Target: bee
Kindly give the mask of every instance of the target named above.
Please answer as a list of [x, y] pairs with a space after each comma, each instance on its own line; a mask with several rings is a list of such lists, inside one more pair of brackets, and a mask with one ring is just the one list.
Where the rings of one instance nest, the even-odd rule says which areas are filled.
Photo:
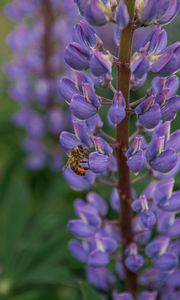
[[75, 147], [68, 153], [68, 160], [65, 166], [65, 170], [69, 165], [71, 169], [75, 173], [80, 176], [85, 176], [86, 172], [89, 168], [81, 165], [83, 163], [88, 163], [89, 154], [87, 150], [81, 145], [79, 145]]

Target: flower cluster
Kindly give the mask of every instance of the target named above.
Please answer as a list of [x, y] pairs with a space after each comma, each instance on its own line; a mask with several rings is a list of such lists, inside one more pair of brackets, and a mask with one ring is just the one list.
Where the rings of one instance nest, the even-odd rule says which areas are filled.
[[26, 153], [26, 163], [27, 167], [33, 170], [38, 170], [47, 166], [54, 170], [59, 170], [62, 163], [62, 153], [58, 146], [58, 135], [61, 130], [69, 127], [70, 119], [69, 114], [65, 108], [58, 94], [57, 85], [58, 78], [64, 73], [67, 68], [63, 60], [63, 50], [70, 38], [69, 31], [70, 23], [67, 19], [75, 18], [78, 19], [78, 14], [72, 9], [73, 1], [66, 2], [54, 0], [36, 1], [32, 0], [28, 1], [16, 0], [6, 5], [5, 12], [9, 18], [17, 23], [16, 28], [7, 36], [7, 43], [13, 52], [13, 59], [5, 67], [5, 71], [11, 81], [11, 85], [9, 89], [9, 94], [18, 104], [19, 109], [13, 116], [13, 122], [19, 127], [25, 129], [25, 137], [22, 146]]
[[[73, 255], [79, 260], [87, 265], [86, 270], [88, 280], [104, 296], [109, 292], [114, 300], [152, 300], [159, 299], [164, 300], [179, 299], [180, 295], [178, 260], [180, 253], [180, 244], [178, 238], [180, 234], [178, 213], [180, 209], [180, 191], [173, 192], [174, 178], [180, 169], [180, 130], [171, 133], [171, 124], [180, 109], [180, 97], [176, 94], [179, 87], [179, 80], [175, 73], [180, 69], [180, 42], [167, 46], [167, 32], [160, 26], [166, 24], [173, 20], [178, 11], [178, 0], [158, 1], [150, 0], [144, 1], [88, 0], [75, 0], [78, 8], [84, 19], [74, 26], [72, 33], [72, 42], [66, 47], [64, 57], [66, 62], [74, 71], [74, 79], [64, 77], [59, 84], [59, 89], [62, 97], [71, 110], [74, 133], [62, 131], [60, 135], [60, 142], [69, 157], [64, 173], [65, 177], [73, 189], [78, 190], [88, 189], [96, 183], [101, 183], [113, 188], [110, 197], [110, 205], [99, 195], [93, 192], [88, 193], [85, 201], [79, 199], [75, 201], [75, 210], [78, 219], [69, 221], [68, 228], [78, 239], [70, 241], [69, 248]], [[91, 25], [100, 26], [111, 22], [115, 25], [114, 40], [119, 49], [117, 56], [106, 49], [102, 40]], [[143, 85], [150, 71], [154, 77], [149, 88], [143, 98], [133, 101], [129, 101], [129, 91], [137, 89]], [[136, 184], [148, 178], [150, 183], [138, 196], [135, 190]], [[128, 137], [128, 124], [132, 114], [136, 119], [136, 131]], [[116, 138], [104, 131], [103, 126], [107, 127], [107, 123], [116, 130]], [[126, 282], [127, 288], [124, 292], [118, 290], [123, 287], [122, 282]], [[118, 85], [114, 83], [117, 75]], [[106, 90], [109, 97], [104, 97]], [[80, 145], [82, 151], [78, 153]]]

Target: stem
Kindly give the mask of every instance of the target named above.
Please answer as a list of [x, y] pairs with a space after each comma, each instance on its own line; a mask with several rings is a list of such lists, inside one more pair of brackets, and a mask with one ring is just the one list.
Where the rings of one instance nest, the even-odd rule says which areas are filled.
[[[44, 32], [42, 40], [43, 63], [43, 78], [47, 80], [47, 81], [51, 81], [54, 77], [52, 68], [51, 63], [51, 59], [53, 55], [53, 48], [52, 33], [54, 22], [54, 15], [52, 7], [51, 2], [50, 0], [43, 0], [42, 9], [42, 14], [44, 25]], [[49, 95], [48, 101], [47, 103], [48, 107], [51, 107], [53, 103], [54, 99], [54, 94], [53, 96], [52, 90]]]
[[[130, 172], [128, 167], [126, 163], [127, 158], [126, 157], [125, 152], [128, 148], [129, 132], [129, 128], [130, 112], [127, 112], [126, 117], [117, 127], [116, 134], [116, 141], [119, 145], [117, 150], [118, 170], [118, 188], [121, 208], [120, 221], [120, 225], [121, 235], [123, 250], [123, 255], [122, 260], [124, 268], [126, 279], [126, 288], [132, 295], [136, 296], [137, 292], [137, 274], [132, 272], [127, 269], [124, 262], [125, 258], [124, 254], [124, 250], [129, 244], [133, 242], [132, 218], [131, 203], [132, 199], [131, 194], [131, 189]], [[125, 0], [128, 9], [131, 20], [126, 28], [122, 31], [119, 51], [118, 58], [120, 63], [117, 65], [118, 77], [118, 88], [123, 94], [125, 98], [126, 102], [126, 108], [129, 109], [130, 108], [129, 101], [130, 79], [131, 74], [130, 67], [131, 50], [132, 46], [133, 28], [133, 21], [135, 4], [135, 0]]]

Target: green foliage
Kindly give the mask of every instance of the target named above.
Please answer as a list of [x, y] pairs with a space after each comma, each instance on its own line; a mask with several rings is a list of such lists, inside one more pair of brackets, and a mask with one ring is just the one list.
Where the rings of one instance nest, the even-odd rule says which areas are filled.
[[83, 300], [100, 300], [99, 296], [98, 295], [92, 288], [88, 283], [84, 282], [80, 282], [80, 287], [83, 298]]

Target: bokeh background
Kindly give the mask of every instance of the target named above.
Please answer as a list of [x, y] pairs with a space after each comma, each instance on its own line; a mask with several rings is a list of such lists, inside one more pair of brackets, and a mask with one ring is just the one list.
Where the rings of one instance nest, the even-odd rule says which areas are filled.
[[[20, 146], [21, 141], [24, 136], [24, 132], [13, 125], [11, 121], [13, 112], [17, 111], [17, 104], [8, 95], [9, 80], [4, 73], [4, 64], [11, 60], [12, 53], [6, 44], [6, 39], [7, 35], [13, 28], [16, 25], [6, 17], [3, 10], [4, 5], [11, 1], [1, 0], [0, 3], [0, 299], [9, 300], [78, 300], [82, 299], [87, 300], [96, 300], [98, 297], [89, 286], [85, 278], [83, 266], [72, 258], [67, 248], [67, 244], [71, 236], [66, 227], [67, 221], [74, 216], [73, 207], [73, 200], [78, 197], [83, 197], [86, 193], [72, 191], [61, 174], [61, 171], [57, 172], [53, 172], [49, 169], [45, 169], [35, 172], [27, 170], [24, 165], [24, 158], [25, 154]], [[178, 19], [168, 27], [169, 37], [169, 43], [179, 39], [180, 23]], [[107, 199], [110, 191], [99, 184], [92, 189], [99, 192]], [[137, 98], [143, 95], [150, 82], [150, 78], [142, 89], [132, 95]], [[179, 127], [180, 118], [177, 118], [172, 127], [175, 129]], [[176, 179], [176, 188], [180, 187], [180, 178]], [[138, 185], [139, 190], [142, 185]]]

